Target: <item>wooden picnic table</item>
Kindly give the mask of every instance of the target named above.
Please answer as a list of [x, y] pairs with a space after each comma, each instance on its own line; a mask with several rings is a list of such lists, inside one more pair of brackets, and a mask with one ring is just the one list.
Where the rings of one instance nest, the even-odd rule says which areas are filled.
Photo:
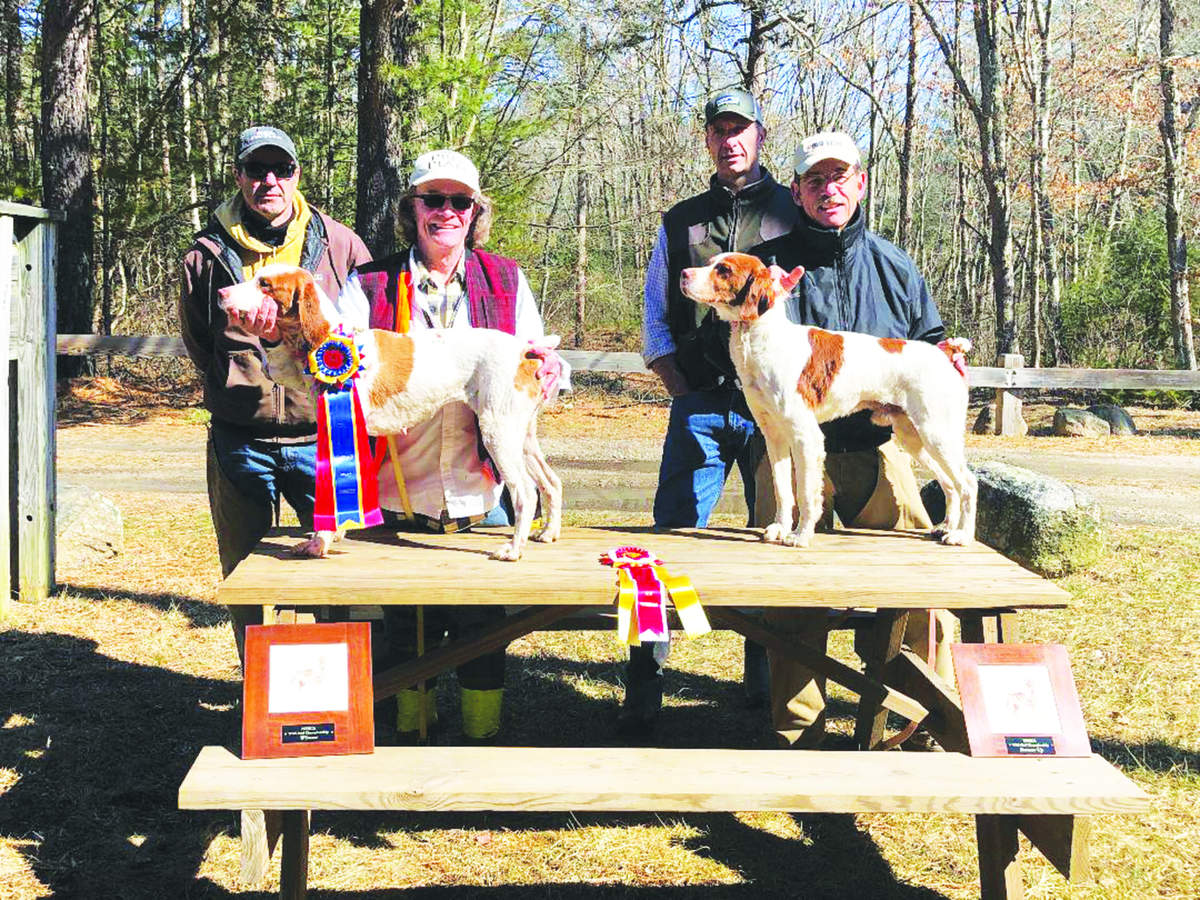
[[[294, 608], [327, 605], [503, 605], [513, 610], [498, 625], [375, 675], [377, 700], [588, 608], [611, 606], [615, 593], [614, 570], [599, 563], [600, 555], [621, 546], [641, 546], [664, 561], [670, 572], [689, 576], [714, 627], [732, 629], [774, 650], [792, 656], [861, 696], [855, 740], [867, 750], [880, 745], [887, 710], [919, 722], [948, 750], [967, 750], [965, 727], [957, 693], [901, 642], [909, 610], [945, 607], [961, 618], [963, 641], [1014, 640], [1014, 610], [1065, 606], [1069, 594], [986, 546], [948, 547], [916, 533], [846, 530], [816, 535], [812, 546], [803, 550], [762, 543], [757, 530], [736, 528], [686, 529], [660, 533], [650, 528], [568, 527], [557, 544], [528, 543], [523, 560], [513, 564], [488, 558], [509, 533], [504, 529], [482, 529], [452, 534], [397, 533], [381, 529], [351, 532], [323, 561], [291, 557], [295, 534], [270, 534], [218, 588], [217, 599], [227, 605], [264, 605], [264, 622], [296, 621]], [[857, 646], [865, 666], [862, 671], [827, 655], [823, 649], [780, 637], [749, 610], [781, 606], [877, 610]]]

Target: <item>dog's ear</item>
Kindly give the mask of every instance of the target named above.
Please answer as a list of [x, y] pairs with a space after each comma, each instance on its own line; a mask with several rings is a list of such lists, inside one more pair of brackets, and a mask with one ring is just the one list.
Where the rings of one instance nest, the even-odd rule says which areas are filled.
[[740, 308], [742, 320], [749, 321], [762, 316], [773, 306], [775, 299], [774, 283], [769, 269], [765, 266], [756, 267], [751, 279], [747, 300]]
[[297, 277], [296, 302], [299, 312], [301, 332], [305, 342], [311, 348], [318, 347], [331, 333], [332, 327], [322, 312], [320, 298], [314, 281], [309, 273], [299, 273]]

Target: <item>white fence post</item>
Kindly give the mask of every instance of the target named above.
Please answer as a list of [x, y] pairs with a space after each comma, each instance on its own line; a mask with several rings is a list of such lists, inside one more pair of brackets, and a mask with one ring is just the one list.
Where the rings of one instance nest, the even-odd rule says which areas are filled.
[[[996, 435], [1020, 436], [1027, 433], [1028, 428], [1022, 417], [1022, 401], [1017, 395], [1008, 390], [1000, 389], [996, 391], [993, 421]], [[1024, 357], [1020, 354], [1000, 354], [997, 361], [997, 366], [1007, 370], [1024, 368]]]

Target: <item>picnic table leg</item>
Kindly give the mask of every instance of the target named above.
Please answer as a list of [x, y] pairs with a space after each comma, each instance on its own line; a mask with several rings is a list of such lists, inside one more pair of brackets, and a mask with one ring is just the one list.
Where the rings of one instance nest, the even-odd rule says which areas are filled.
[[1018, 826], [1030, 841], [1055, 867], [1068, 881], [1073, 883], [1090, 879], [1090, 857], [1087, 844], [1091, 829], [1091, 819], [1067, 814], [1052, 815], [1019, 815]]
[[[908, 611], [903, 609], [879, 609], [876, 614], [875, 623], [863, 637], [864, 649], [865, 674], [873, 679], [882, 681], [885, 669], [900, 652], [908, 617]], [[860, 749], [868, 750], [873, 749], [881, 743], [886, 722], [887, 710], [876, 701], [860, 697], [855, 732], [855, 740]]]
[[245, 809], [241, 811], [241, 882], [250, 887], [256, 886], [265, 878], [270, 859], [280, 835], [282, 826], [281, 814], [276, 810]]
[[309, 810], [287, 810], [282, 813], [283, 822], [280, 879], [280, 900], [305, 900], [307, 888], [307, 870], [309, 846]]
[[1017, 854], [1018, 848], [1018, 817], [1014, 815], [979, 814], [975, 816], [980, 877], [981, 900], [1021, 900], [1023, 893], [1023, 882]]
[[1012, 643], [1019, 642], [1019, 630], [1016, 612], [1008, 612], [973, 610], [959, 610], [955, 612], [961, 623], [962, 639], [963, 643]]

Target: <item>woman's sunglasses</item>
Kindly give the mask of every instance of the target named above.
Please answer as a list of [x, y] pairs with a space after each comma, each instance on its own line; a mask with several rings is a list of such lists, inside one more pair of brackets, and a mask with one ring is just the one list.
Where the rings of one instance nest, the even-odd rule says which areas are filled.
[[468, 195], [447, 195], [439, 193], [423, 193], [415, 195], [429, 210], [442, 209], [448, 200], [454, 210], [460, 212], [468, 211], [474, 204], [474, 198]]
[[252, 179], [261, 180], [265, 178], [268, 172], [273, 172], [279, 180], [290, 179], [296, 173], [297, 167], [295, 161], [288, 161], [271, 164], [255, 161], [251, 161], [240, 164], [242, 171]]

